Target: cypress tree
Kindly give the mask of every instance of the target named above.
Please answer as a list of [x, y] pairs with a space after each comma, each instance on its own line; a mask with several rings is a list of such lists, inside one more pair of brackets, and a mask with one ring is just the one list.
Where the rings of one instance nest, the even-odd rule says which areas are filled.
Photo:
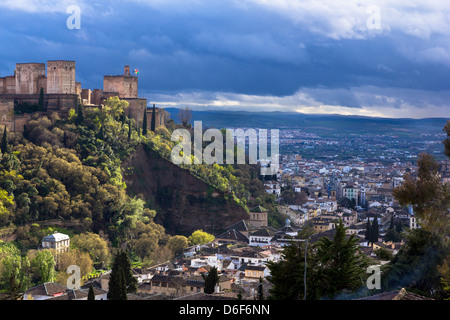
[[155, 112], [156, 114], [155, 108], [155, 104], [153, 104], [152, 112], [151, 127], [151, 131], [154, 132], [155, 132], [156, 122], [156, 117]]
[[128, 257], [127, 253], [124, 251], [122, 251], [117, 253], [114, 259], [113, 265], [110, 276], [108, 298], [110, 300], [127, 300], [127, 293], [131, 293], [136, 291], [136, 286], [137, 280], [133, 276], [131, 270], [131, 264]]
[[142, 135], [146, 136], [147, 134], [147, 129], [148, 131], [147, 124], [147, 116], [146, 111], [147, 111], [145, 107], [144, 111], [143, 120], [143, 124]]
[[389, 227], [389, 230], [393, 230], [395, 226], [394, 225], [394, 216], [392, 213]]
[[120, 267], [119, 260], [119, 254], [116, 254], [111, 271], [110, 278], [108, 285], [108, 292], [107, 296], [108, 300], [126, 300], [126, 293], [125, 295], [125, 299], [123, 299], [124, 293], [126, 292], [126, 288], [125, 283], [122, 276], [123, 273]]
[[97, 136], [98, 139], [103, 140], [104, 138], [104, 127], [105, 126], [101, 125]]
[[403, 229], [403, 226], [401, 222], [396, 225], [396, 229], [395, 229], [397, 233], [400, 233], [398, 234], [402, 233]]
[[379, 229], [377, 216], [375, 216], [370, 229], [370, 241], [373, 243], [378, 242], [379, 234]]
[[44, 91], [42, 87], [41, 86], [38, 102], [38, 111], [44, 111]]
[[365, 236], [365, 240], [368, 240], [370, 243], [370, 234], [371, 226], [369, 218], [367, 220], [366, 229]]
[[79, 104], [78, 107], [78, 111], [77, 116], [75, 122], [76, 124], [80, 124], [84, 122], [83, 108], [81, 104]]
[[218, 284], [219, 279], [217, 271], [217, 268], [213, 267], [212, 267], [209, 272], [207, 276], [203, 276], [205, 283], [205, 287], [204, 292], [208, 294], [210, 294], [214, 293], [214, 289], [217, 282]]
[[29, 134], [28, 128], [26, 124], [24, 124], [23, 136], [26, 140], [27, 138], [28, 140]]
[[258, 300], [264, 300], [263, 287], [263, 282], [261, 277], [259, 278], [258, 295]]
[[2, 153], [4, 154], [9, 152], [9, 146], [8, 142], [7, 133], [6, 125], [5, 125], [0, 147]]
[[94, 290], [92, 284], [89, 287], [89, 288], [87, 300], [95, 300], [95, 295]]
[[131, 140], [132, 129], [131, 124], [131, 120], [129, 120], [128, 123], [129, 128], [128, 133], [128, 142], [132, 141]]

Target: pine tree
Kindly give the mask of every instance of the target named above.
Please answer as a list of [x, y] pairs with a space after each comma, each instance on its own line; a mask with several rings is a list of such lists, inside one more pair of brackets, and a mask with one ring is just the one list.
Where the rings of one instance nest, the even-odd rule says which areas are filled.
[[2, 153], [4, 154], [9, 152], [9, 146], [8, 142], [7, 133], [6, 125], [5, 124], [4, 131], [1, 142], [0, 147]]
[[143, 120], [143, 124], [142, 135], [146, 136], [147, 134], [147, 129], [148, 131], [147, 124], [147, 111], [145, 107], [144, 111]]
[[[290, 245], [285, 247], [282, 254], [283, 256], [279, 262], [270, 261], [266, 264], [272, 276], [267, 280], [272, 284], [270, 291], [270, 300], [300, 300], [304, 298], [304, 293], [305, 289], [304, 285], [305, 255], [305, 243], [299, 242], [292, 242]], [[311, 272], [307, 272], [307, 282], [308, 291], [307, 296], [311, 298], [315, 296], [314, 290], [308, 283], [313, 283], [313, 276]], [[307, 269], [311, 270], [310, 264], [313, 259], [311, 250], [308, 250], [307, 257]]]
[[156, 114], [155, 108], [155, 104], [153, 104], [152, 112], [151, 127], [151, 131], [154, 132], [155, 132], [156, 122], [156, 117], [155, 112]]
[[95, 295], [94, 290], [92, 284], [89, 287], [88, 296], [87, 300], [95, 300]]
[[347, 238], [345, 228], [341, 219], [336, 227], [336, 232], [333, 241], [324, 236], [319, 240], [317, 248], [317, 253], [319, 264], [320, 273], [323, 279], [322, 291], [321, 296], [326, 297], [333, 297], [337, 294], [347, 290], [356, 290], [362, 286], [366, 278], [366, 268], [368, 264], [366, 258], [358, 252], [358, 240], [353, 233]]

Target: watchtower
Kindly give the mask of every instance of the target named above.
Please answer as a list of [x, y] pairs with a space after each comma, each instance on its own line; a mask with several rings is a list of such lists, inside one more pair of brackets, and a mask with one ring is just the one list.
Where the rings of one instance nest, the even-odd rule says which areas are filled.
[[47, 93], [52, 94], [76, 94], [75, 68], [75, 61], [57, 60], [47, 61]]

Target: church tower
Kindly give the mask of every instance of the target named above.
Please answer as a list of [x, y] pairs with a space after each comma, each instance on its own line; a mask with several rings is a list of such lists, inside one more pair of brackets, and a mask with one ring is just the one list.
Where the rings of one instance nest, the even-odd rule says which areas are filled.
[[268, 226], [268, 210], [260, 206], [256, 206], [250, 210], [250, 216], [249, 223], [254, 226], [259, 228], [260, 227], [264, 227]]

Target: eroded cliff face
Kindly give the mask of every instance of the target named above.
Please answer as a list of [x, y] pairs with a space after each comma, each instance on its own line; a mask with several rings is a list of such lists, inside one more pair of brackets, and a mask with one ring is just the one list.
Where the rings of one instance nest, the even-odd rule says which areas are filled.
[[191, 175], [188, 170], [179, 167], [167, 160], [162, 158], [155, 152], [140, 145], [132, 156], [122, 163], [124, 181], [126, 182], [128, 194], [132, 196], [138, 195], [150, 203], [150, 207], [157, 211], [155, 222], [163, 225], [167, 233], [174, 235], [176, 234], [188, 236], [194, 231], [199, 229], [216, 235], [223, 231], [229, 226], [243, 219], [248, 219], [248, 214], [244, 209], [225, 197], [223, 193], [218, 191], [201, 180]]

